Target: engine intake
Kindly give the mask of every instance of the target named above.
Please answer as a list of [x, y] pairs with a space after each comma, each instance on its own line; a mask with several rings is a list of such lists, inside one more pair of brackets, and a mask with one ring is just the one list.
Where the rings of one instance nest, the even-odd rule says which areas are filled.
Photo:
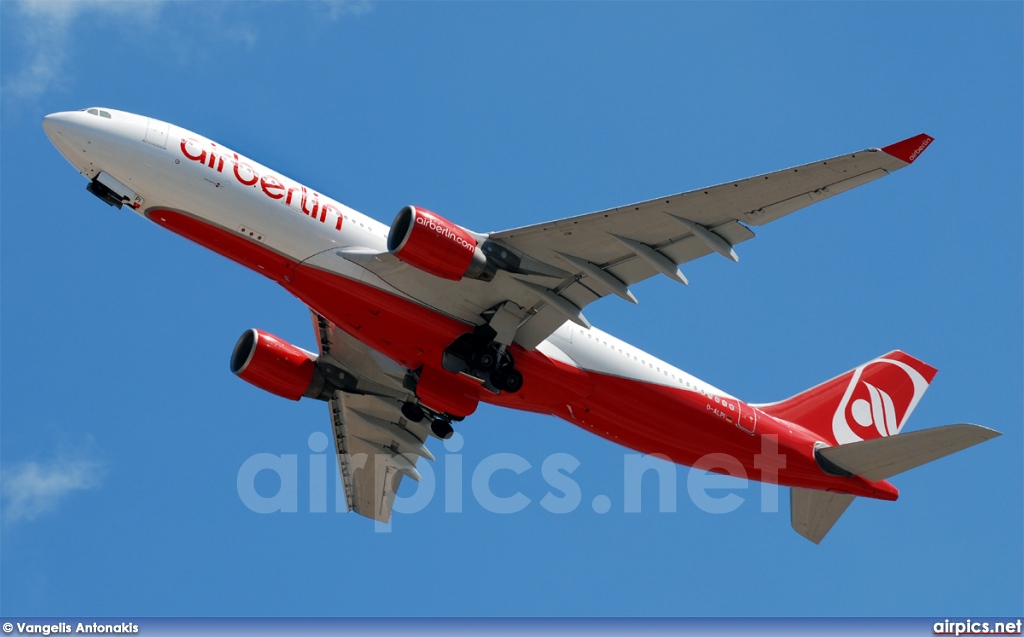
[[406, 206], [397, 215], [390, 229], [387, 243], [389, 252], [406, 263], [440, 278], [456, 281], [467, 278], [489, 281], [494, 277], [497, 268], [490, 264], [473, 233], [428, 210], [413, 206]]
[[325, 399], [332, 389], [318, 365], [316, 355], [291, 344], [270, 333], [255, 329], [244, 332], [237, 342], [231, 355], [230, 368], [233, 373], [250, 384], [276, 395], [296, 401], [303, 397]]

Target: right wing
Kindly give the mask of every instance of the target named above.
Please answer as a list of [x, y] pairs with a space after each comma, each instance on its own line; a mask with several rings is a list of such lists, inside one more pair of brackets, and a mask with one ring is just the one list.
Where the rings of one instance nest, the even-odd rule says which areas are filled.
[[394, 499], [404, 475], [420, 481], [416, 465], [419, 457], [435, 460], [424, 444], [430, 433], [425, 425], [411, 422], [402, 415], [401, 407], [413, 394], [403, 386], [404, 369], [356, 340], [317, 313], [312, 312], [313, 324], [317, 334], [321, 358], [344, 371], [346, 387], [352, 391], [335, 391], [329, 402], [334, 442], [348, 510], [384, 523], [390, 520]]

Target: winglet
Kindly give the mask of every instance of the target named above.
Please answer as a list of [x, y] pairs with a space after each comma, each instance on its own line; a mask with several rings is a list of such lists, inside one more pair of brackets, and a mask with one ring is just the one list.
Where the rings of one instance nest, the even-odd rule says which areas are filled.
[[909, 164], [913, 162], [930, 145], [933, 140], [931, 136], [923, 133], [918, 135], [890, 145], [880, 149], [886, 153]]

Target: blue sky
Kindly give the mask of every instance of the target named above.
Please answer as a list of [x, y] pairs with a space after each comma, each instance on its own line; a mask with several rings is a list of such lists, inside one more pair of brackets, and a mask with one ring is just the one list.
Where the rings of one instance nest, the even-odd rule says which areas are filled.
[[[5, 615], [922, 615], [1021, 615], [1023, 595], [1022, 378], [1022, 5], [1018, 3], [216, 3], [2, 3], [0, 9], [2, 276], [0, 610]], [[793, 533], [784, 491], [778, 513], [764, 512], [760, 484], [728, 483], [743, 504], [729, 514], [706, 513], [687, 496], [688, 469], [678, 467], [675, 512], [661, 512], [654, 477], [646, 478], [642, 513], [624, 513], [624, 466], [634, 454], [558, 420], [484, 407], [459, 427], [463, 445], [452, 453], [433, 440], [435, 495], [419, 513], [397, 514], [389, 533], [354, 514], [334, 513], [333, 456], [327, 514], [309, 511], [311, 436], [329, 430], [325, 405], [276, 399], [234, 378], [226, 367], [240, 332], [258, 326], [314, 350], [306, 308], [275, 285], [139, 218], [102, 205], [43, 135], [42, 115], [98, 105], [142, 113], [200, 132], [386, 223], [405, 204], [423, 205], [477, 231], [499, 230], [678, 192], [930, 133], [937, 140], [913, 167], [760, 229], [758, 239], [740, 246], [740, 264], [712, 257], [688, 265], [689, 288], [658, 278], [637, 286], [638, 308], [609, 298], [587, 309], [591, 322], [752, 403], [781, 399], [894, 348], [902, 348], [941, 370], [906, 429], [972, 421], [1001, 430], [1003, 437], [892, 479], [903, 495], [896, 503], [857, 500], [819, 547]], [[297, 512], [260, 514], [247, 509], [236, 487], [241, 466], [257, 453], [295, 456]], [[529, 497], [525, 510], [507, 516], [486, 510], [472, 495], [472, 473], [499, 452], [523, 457], [530, 469], [494, 475], [493, 493]], [[541, 465], [555, 454], [572, 454], [583, 503], [566, 514], [547, 512]], [[462, 513], [445, 512], [446, 491], [462, 483]], [[275, 493], [278, 479], [264, 471], [254, 482], [261, 496]], [[595, 513], [592, 499], [604, 495], [611, 510]]]

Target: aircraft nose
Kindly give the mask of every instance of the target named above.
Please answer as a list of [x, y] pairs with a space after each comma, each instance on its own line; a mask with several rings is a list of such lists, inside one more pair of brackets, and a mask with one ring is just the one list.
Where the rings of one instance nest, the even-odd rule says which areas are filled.
[[51, 141], [55, 141], [57, 135], [60, 135], [63, 131], [67, 122], [67, 117], [65, 113], [54, 113], [45, 116], [42, 121], [42, 125], [46, 134]]

